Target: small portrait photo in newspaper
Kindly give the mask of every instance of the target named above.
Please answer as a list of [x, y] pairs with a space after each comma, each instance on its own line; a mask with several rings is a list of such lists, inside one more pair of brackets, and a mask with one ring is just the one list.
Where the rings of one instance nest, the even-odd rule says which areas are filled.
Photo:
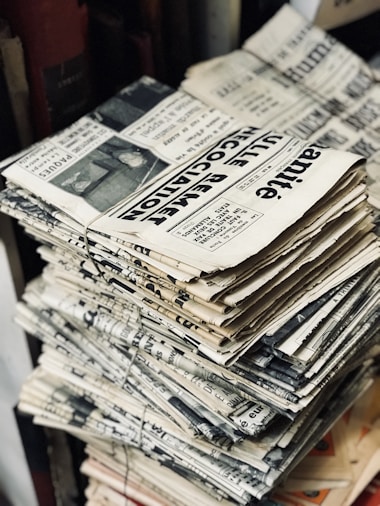
[[155, 156], [151, 151], [147, 150], [118, 137], [114, 136], [91, 152], [53, 179], [51, 183], [66, 191], [83, 198], [93, 207], [101, 212], [108, 209], [130, 195], [166, 168], [168, 164]]

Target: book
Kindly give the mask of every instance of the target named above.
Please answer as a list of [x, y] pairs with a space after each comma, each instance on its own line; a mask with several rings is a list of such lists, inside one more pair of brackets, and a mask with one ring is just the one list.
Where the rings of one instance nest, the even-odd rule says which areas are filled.
[[30, 89], [31, 110], [35, 139], [42, 138], [70, 124], [88, 110], [90, 97], [87, 45], [87, 24], [88, 16], [86, 4], [78, 5], [77, 0], [36, 1], [32, 3], [26, 3], [21, 0], [4, 0], [0, 5], [1, 15], [7, 18], [15, 36], [19, 36], [24, 48], [26, 70]]
[[239, 46], [240, 32], [241, 0], [212, 0], [205, 2], [197, 0], [191, 3], [193, 28], [197, 34], [197, 42], [194, 49], [198, 59], [206, 59], [225, 54], [235, 49]]
[[90, 0], [88, 4], [89, 26], [89, 40], [91, 72], [96, 104], [101, 103], [119, 91], [129, 83], [143, 75], [153, 76], [155, 72], [155, 63], [153, 57], [153, 44], [151, 35], [143, 28], [140, 13], [137, 5], [130, 3], [125, 7], [116, 2], [106, 2], [102, 0]]
[[167, 62], [166, 69], [166, 82], [172, 86], [178, 86], [184, 75], [187, 68], [194, 62], [193, 33], [190, 12], [190, 2], [187, 0], [163, 0], [162, 9], [163, 35], [164, 49]]
[[[88, 6], [89, 20], [89, 31], [90, 61], [92, 78], [96, 100], [100, 102], [104, 100], [109, 96], [115, 93], [128, 82], [129, 74], [128, 57], [126, 49], [127, 47], [127, 42], [123, 16], [110, 3], [98, 2], [89, 2]], [[107, 79], [102, 79], [101, 76], [107, 76]]]
[[7, 85], [2, 67], [0, 67], [0, 98], [2, 115], [0, 123], [0, 159], [2, 160], [14, 153], [20, 149], [13, 113], [8, 91]]
[[151, 72], [149, 75], [162, 81], [166, 80], [167, 73], [169, 69], [164, 43], [164, 35], [165, 37], [163, 21], [164, 22], [163, 4], [162, 0], [139, 0], [139, 6], [142, 26], [142, 30], [148, 34], [152, 42], [152, 58], [155, 70], [154, 75]]
[[33, 133], [30, 114], [30, 99], [29, 86], [26, 75], [23, 47], [20, 38], [12, 36], [11, 30], [8, 22], [4, 19], [0, 19], [0, 46], [1, 60], [5, 83], [9, 97], [10, 104], [17, 133], [18, 140], [17, 145], [17, 149], [29, 146], [33, 141]]

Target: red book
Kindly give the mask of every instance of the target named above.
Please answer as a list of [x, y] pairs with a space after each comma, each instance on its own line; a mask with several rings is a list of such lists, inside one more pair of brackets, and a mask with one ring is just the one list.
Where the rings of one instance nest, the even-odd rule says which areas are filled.
[[70, 124], [90, 109], [87, 48], [87, 30], [88, 16], [86, 4], [79, 5], [78, 0], [0, 0], [1, 13], [8, 19], [14, 34], [20, 36], [24, 49], [26, 70], [29, 83], [32, 114], [36, 138], [40, 139]]

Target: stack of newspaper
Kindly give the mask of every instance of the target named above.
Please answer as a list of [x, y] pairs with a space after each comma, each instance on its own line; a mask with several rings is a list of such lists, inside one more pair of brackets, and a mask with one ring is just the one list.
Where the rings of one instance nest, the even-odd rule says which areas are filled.
[[249, 504], [266, 497], [302, 459], [341, 414], [371, 385], [374, 372], [378, 321], [379, 246], [366, 193], [364, 158], [358, 154], [336, 150], [230, 116], [181, 90], [176, 91], [150, 78], [142, 78], [65, 130], [21, 153], [4, 171], [7, 187], [0, 195], [0, 209], [18, 220], [25, 230], [40, 242], [39, 253], [47, 263], [40, 277], [29, 283], [17, 308], [16, 322], [44, 343], [39, 364], [22, 389], [19, 407], [39, 424], [68, 430], [86, 442], [89, 456], [81, 470], [91, 478], [87, 492], [89, 504], [124, 504], [125, 496], [144, 504]]

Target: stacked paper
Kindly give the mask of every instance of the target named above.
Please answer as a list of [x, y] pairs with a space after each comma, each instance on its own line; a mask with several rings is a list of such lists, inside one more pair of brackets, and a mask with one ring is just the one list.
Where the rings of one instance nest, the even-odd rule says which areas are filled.
[[347, 408], [371, 385], [375, 364], [378, 321], [379, 246], [366, 193], [364, 159], [357, 154], [336, 150], [283, 133], [250, 125], [206, 104], [182, 91], [173, 90], [149, 78], [144, 77], [68, 128], [31, 148], [4, 170], [7, 186], [0, 196], [1, 210], [15, 218], [41, 245], [38, 251], [47, 264], [40, 277], [30, 282], [17, 309], [16, 322], [44, 343], [38, 366], [22, 389], [19, 407], [39, 424], [68, 430], [87, 443], [88, 457], [81, 470], [90, 477], [88, 504], [124, 504], [126, 496], [141, 504], [250, 504], [269, 496]]

